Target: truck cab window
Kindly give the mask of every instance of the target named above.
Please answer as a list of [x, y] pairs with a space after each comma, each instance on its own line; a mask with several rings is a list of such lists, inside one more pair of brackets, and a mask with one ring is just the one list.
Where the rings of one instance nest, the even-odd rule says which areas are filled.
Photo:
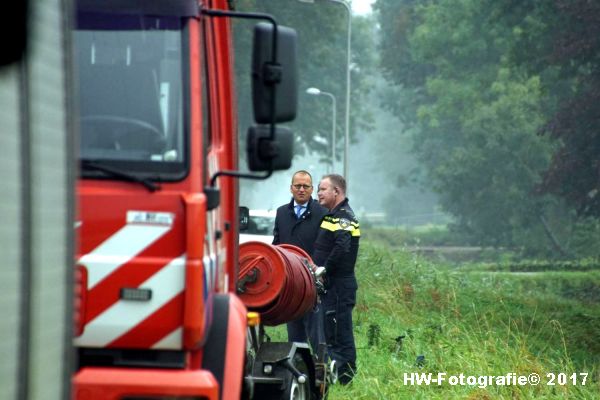
[[187, 150], [184, 117], [183, 74], [184, 52], [182, 44], [183, 28], [180, 18], [123, 15], [117, 14], [79, 13], [74, 40], [77, 65], [80, 115], [80, 159], [122, 164], [130, 171], [159, 173], [164, 176], [184, 170]]

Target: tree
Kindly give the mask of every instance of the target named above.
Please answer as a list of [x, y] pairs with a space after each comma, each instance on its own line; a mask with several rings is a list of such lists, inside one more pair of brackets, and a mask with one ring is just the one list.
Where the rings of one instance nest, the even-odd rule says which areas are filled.
[[[548, 61], [546, 69], [558, 68], [559, 84], [570, 83], [570, 90], [563, 92], [558, 97], [556, 110], [542, 130], [560, 141], [561, 146], [554, 155], [552, 162], [545, 174], [543, 183], [539, 186], [540, 192], [556, 194], [564, 198], [583, 216], [600, 217], [600, 3], [581, 0], [570, 1], [554, 0], [550, 9], [553, 19], [559, 23], [553, 26], [545, 25], [542, 33], [549, 38], [544, 59]], [[555, 87], [557, 83], [550, 81], [545, 82], [549, 88]]]
[[543, 99], [547, 95], [543, 77], [530, 71], [525, 64], [515, 62], [516, 46], [522, 38], [523, 23], [539, 22], [543, 15], [533, 2], [508, 1], [450, 0], [427, 1], [421, 0], [377, 0], [376, 5], [382, 30], [386, 32], [380, 48], [387, 76], [408, 93], [401, 102], [388, 104], [408, 124], [414, 143], [415, 154], [424, 166], [444, 208], [456, 217], [459, 228], [471, 234], [479, 243], [500, 246], [517, 246], [522, 238], [543, 235], [549, 215], [566, 217], [567, 211], [551, 196], [533, 193], [542, 182], [542, 176], [559, 144], [547, 137], [536, 135], [546, 123], [552, 103]]

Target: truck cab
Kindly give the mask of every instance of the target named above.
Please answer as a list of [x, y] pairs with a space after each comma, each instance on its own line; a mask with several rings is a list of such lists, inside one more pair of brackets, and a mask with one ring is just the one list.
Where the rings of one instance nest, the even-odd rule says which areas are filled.
[[[237, 183], [238, 135], [234, 97], [231, 34], [227, 1], [163, 0], [77, 0], [73, 33], [79, 137], [76, 230], [77, 235], [75, 337], [77, 360], [73, 394], [76, 399], [192, 399], [242, 398], [247, 344], [247, 309], [235, 294], [238, 268], [238, 190]], [[258, 80], [253, 102], [259, 107], [257, 122], [269, 124], [249, 131], [251, 170], [264, 171], [282, 166], [291, 155], [290, 146], [277, 144], [275, 123], [295, 117], [288, 103], [295, 102], [295, 88], [287, 93], [275, 84], [289, 81], [285, 78], [272, 81]], [[277, 49], [277, 27], [262, 27], [255, 41], [255, 64], [260, 76], [271, 49]], [[286, 70], [274, 65], [279, 74], [290, 74]], [[281, 91], [279, 102], [275, 100], [276, 88]]]

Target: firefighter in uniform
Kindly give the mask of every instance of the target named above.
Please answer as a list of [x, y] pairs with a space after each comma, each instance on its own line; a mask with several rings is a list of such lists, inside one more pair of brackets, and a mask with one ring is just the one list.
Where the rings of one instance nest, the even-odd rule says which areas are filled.
[[323, 274], [325, 286], [327, 292], [321, 296], [325, 320], [325, 333], [329, 356], [335, 361], [338, 373], [338, 379], [341, 384], [350, 384], [356, 370], [356, 351], [353, 332], [352, 319], [352, 311], [355, 305], [358, 286], [355, 276], [354, 269], [357, 257], [360, 235], [359, 224], [352, 210], [346, 197], [346, 182], [342, 176], [335, 174], [323, 176], [318, 188], [318, 195], [319, 203], [329, 210], [322, 220], [315, 244], [314, 261], [319, 267], [319, 274]]

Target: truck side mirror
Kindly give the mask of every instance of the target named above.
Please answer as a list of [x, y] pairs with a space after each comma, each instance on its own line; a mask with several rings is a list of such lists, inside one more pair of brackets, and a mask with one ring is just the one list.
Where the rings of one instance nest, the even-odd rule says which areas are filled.
[[0, 66], [7, 65], [21, 60], [26, 52], [28, 37], [28, 10], [29, 8], [27, 0], [22, 0], [14, 3], [3, 10], [3, 22], [0, 26], [0, 36], [5, 38], [2, 45], [2, 50], [0, 53]]
[[271, 138], [270, 126], [253, 126], [249, 128], [247, 136], [247, 153], [248, 169], [251, 171], [266, 171], [285, 170], [291, 167], [293, 152], [293, 135], [291, 131], [284, 127], [276, 127], [275, 137]]
[[[262, 22], [255, 25], [254, 32], [252, 58], [252, 91], [254, 114], [255, 121], [260, 124], [265, 124], [291, 121], [295, 118], [297, 110], [297, 74], [296, 51], [297, 34], [294, 29], [282, 26], [277, 26], [276, 49], [276, 56], [273, 55], [273, 32], [274, 28], [271, 23]], [[272, 114], [272, 103], [273, 92], [275, 95], [274, 116]]]

